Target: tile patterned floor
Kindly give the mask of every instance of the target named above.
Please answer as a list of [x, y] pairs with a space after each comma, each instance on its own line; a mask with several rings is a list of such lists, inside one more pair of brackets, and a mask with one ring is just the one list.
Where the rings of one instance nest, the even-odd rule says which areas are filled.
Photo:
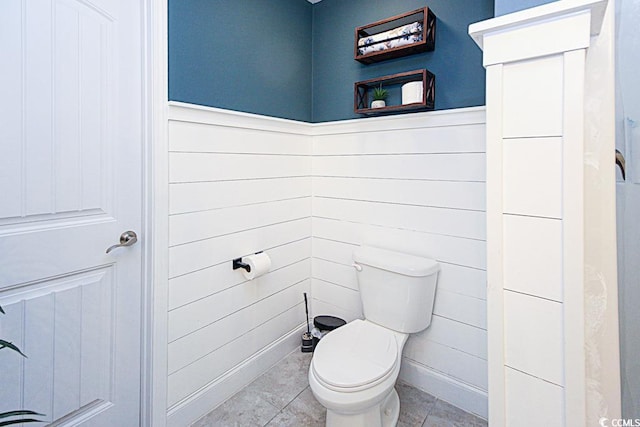
[[[315, 399], [308, 385], [307, 374], [312, 354], [297, 351], [292, 353], [267, 372], [217, 408], [194, 423], [192, 427], [324, 427], [325, 423], [325, 410]], [[487, 422], [417, 389], [399, 381], [396, 387], [400, 398], [401, 406], [400, 416], [397, 427], [487, 427]]]

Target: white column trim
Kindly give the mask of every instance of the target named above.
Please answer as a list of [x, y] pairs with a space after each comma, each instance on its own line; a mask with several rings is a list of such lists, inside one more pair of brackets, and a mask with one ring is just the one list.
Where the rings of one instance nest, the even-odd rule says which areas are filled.
[[598, 35], [603, 21], [608, 0], [564, 0], [553, 2], [533, 8], [528, 9], [472, 24], [469, 27], [469, 34], [482, 50], [484, 50], [484, 35], [504, 33], [545, 22], [550, 22], [556, 19], [566, 17], [578, 13], [588, 11], [591, 17], [590, 28], [590, 35]]
[[[503, 248], [503, 216], [502, 212], [503, 200], [503, 186], [498, 186], [491, 191], [487, 191], [487, 297], [488, 373], [489, 378], [488, 387], [488, 403], [489, 419], [494, 427], [506, 427], [505, 404], [505, 394], [504, 319], [504, 300], [503, 273], [504, 269]], [[486, 95], [487, 103], [486, 112], [487, 120], [486, 133], [487, 183], [502, 181], [503, 170], [502, 157], [502, 75], [503, 67], [501, 63], [487, 67], [486, 73]], [[491, 315], [491, 313], [500, 313], [500, 315]]]
[[[539, 22], [516, 26], [508, 30], [494, 31], [485, 33], [483, 38], [484, 50], [483, 63], [485, 67], [493, 64], [506, 63], [552, 55], [578, 49], [588, 48], [590, 39], [589, 30], [591, 15], [589, 10], [584, 10], [567, 15], [546, 19]], [[562, 37], [557, 36], [562, 33]]]
[[143, 396], [141, 412], [141, 425], [147, 427], [165, 427], [167, 422], [167, 361], [168, 347], [167, 332], [168, 310], [168, 185], [168, 103], [168, 30], [167, 26], [168, 12], [168, 0], [146, 0], [145, 18], [147, 22], [145, 29], [146, 63], [146, 73], [149, 77], [146, 86], [146, 101], [149, 105], [147, 123], [149, 134], [145, 159], [145, 207], [146, 261], [144, 270], [145, 298], [145, 330], [143, 348]]
[[563, 276], [564, 341], [565, 373], [564, 379], [565, 393], [565, 425], [588, 425], [586, 418], [585, 324], [584, 293], [584, 250], [585, 246], [584, 219], [584, 118], [583, 110], [584, 92], [585, 50], [569, 51], [564, 54], [565, 67], [572, 70], [571, 75], [564, 74], [563, 149], [563, 169], [562, 184], [563, 188], [571, 188], [571, 191], [563, 191], [563, 219], [563, 233], [562, 240], [564, 265]]

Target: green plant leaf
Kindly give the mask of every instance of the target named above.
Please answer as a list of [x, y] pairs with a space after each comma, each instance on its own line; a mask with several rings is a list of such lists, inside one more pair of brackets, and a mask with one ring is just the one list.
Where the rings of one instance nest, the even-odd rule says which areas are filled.
[[27, 356], [16, 346], [10, 342], [0, 339], [0, 350], [3, 348], [8, 348], [15, 351], [24, 357], [27, 358]]
[[[45, 415], [31, 410], [26, 410], [17, 410], [0, 413], [0, 419], [10, 418], [11, 417], [16, 419], [0, 421], [0, 427], [18, 424], [31, 423], [40, 423], [45, 421], [29, 418], [19, 418], [23, 416], [43, 416]], [[8, 348], [18, 353], [26, 358], [27, 356], [16, 346], [10, 342], [0, 339], [0, 350], [4, 348]], [[4, 311], [0, 305], [0, 313], [5, 314]]]
[[376, 100], [384, 100], [387, 98], [388, 94], [388, 90], [382, 88], [381, 84], [380, 87], [374, 88], [373, 93], [373, 99]]
[[19, 419], [6, 421], [0, 422], [0, 427], [5, 426], [24, 423], [43, 422], [45, 422], [44, 421], [33, 419], [27, 418], [29, 419]]
[[[0, 413], [0, 418], [17, 417], [28, 415], [43, 416], [45, 415], [29, 410], [16, 410], [12, 411]], [[44, 422], [44, 421], [31, 418], [20, 418], [11, 420], [0, 421], [0, 427], [3, 426], [25, 423]]]
[[44, 414], [38, 413], [34, 411], [28, 410], [13, 410], [15, 411], [3, 412], [5, 413], [0, 413], [0, 418], [5, 418], [13, 416], [29, 415], [44, 416]]

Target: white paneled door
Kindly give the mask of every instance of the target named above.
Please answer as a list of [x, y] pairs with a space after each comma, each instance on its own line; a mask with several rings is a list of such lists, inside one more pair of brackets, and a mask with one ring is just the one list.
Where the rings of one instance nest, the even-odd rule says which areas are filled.
[[[142, 177], [141, 170], [142, 128], [141, 2], [125, 0], [1, 0], [0, 5], [0, 239], [0, 304], [7, 313], [0, 316], [0, 338], [13, 342], [29, 357], [25, 358], [8, 349], [0, 349], [0, 412], [25, 408], [45, 414], [41, 419], [56, 425], [139, 426], [140, 389], [141, 235]], [[138, 243], [106, 253], [106, 248], [119, 242], [120, 235], [127, 230], [138, 232]]]

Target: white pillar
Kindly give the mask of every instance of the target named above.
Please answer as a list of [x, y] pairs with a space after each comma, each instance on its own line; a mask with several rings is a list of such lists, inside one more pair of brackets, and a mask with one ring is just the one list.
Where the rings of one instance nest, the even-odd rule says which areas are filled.
[[[613, 131], [613, 103], [608, 104], [606, 89], [610, 83], [613, 101], [613, 74], [596, 70], [590, 57], [603, 22], [608, 0], [563, 0], [471, 25], [469, 33], [483, 50], [486, 71], [487, 131], [487, 218], [489, 423], [492, 427], [511, 426], [598, 426], [601, 418], [620, 418], [618, 347], [603, 351], [617, 341], [617, 307], [612, 301], [616, 299], [615, 242], [614, 134], [608, 142], [603, 136]], [[594, 126], [592, 89], [596, 80], [600, 85], [598, 109], [603, 118]], [[613, 218], [609, 208], [592, 213], [594, 202], [603, 198], [608, 207], [613, 206]], [[606, 46], [597, 51], [599, 58], [608, 60]], [[593, 285], [593, 277], [599, 277], [606, 292]], [[596, 146], [600, 158], [589, 157]], [[609, 378], [603, 378], [603, 367], [608, 370]], [[613, 202], [606, 196], [609, 184]], [[589, 165], [595, 159], [602, 168]], [[613, 253], [609, 250], [613, 238]]]

